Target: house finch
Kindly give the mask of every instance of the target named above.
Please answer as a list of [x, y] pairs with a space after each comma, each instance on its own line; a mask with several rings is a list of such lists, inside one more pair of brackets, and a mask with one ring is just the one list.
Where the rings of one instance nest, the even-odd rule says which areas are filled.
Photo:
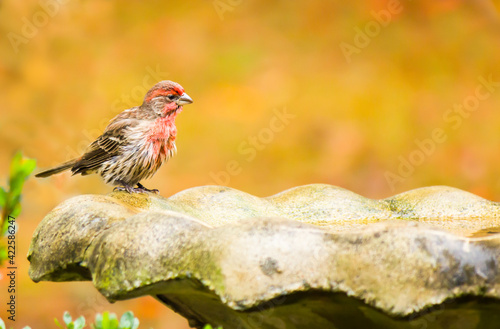
[[139, 181], [152, 176], [159, 169], [163, 162], [173, 156], [176, 151], [175, 140], [177, 132], [175, 124], [175, 118], [182, 110], [182, 105], [189, 104], [193, 102], [178, 83], [170, 81], [161, 81], [151, 88], [146, 94], [142, 105], [125, 110], [112, 119], [102, 135], [97, 138], [87, 149], [85, 153], [80, 157], [64, 163], [54, 168], [38, 173], [35, 177], [47, 177], [70, 169], [73, 175], [77, 174], [86, 175], [93, 173], [100, 174], [106, 183], [119, 186], [114, 190], [124, 190], [130, 193], [159, 192], [145, 188]]

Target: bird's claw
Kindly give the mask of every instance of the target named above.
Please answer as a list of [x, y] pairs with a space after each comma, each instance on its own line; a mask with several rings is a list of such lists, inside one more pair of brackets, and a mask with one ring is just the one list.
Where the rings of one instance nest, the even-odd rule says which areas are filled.
[[147, 192], [153, 193], [155, 194], [159, 194], [159, 190], [157, 189], [149, 189], [145, 187], [142, 184], [138, 183], [137, 184], [138, 188], [137, 189], [142, 191], [142, 193]]
[[113, 191], [125, 191], [131, 194], [134, 193], [150, 193], [159, 194], [159, 190], [157, 189], [149, 189], [143, 186], [142, 184], [138, 183], [137, 186], [139, 187], [133, 187], [127, 184], [121, 184], [124, 186], [118, 186], [113, 189]]
[[137, 189], [132, 187], [128, 185], [124, 186], [118, 186], [113, 189], [113, 191], [125, 191], [131, 194], [134, 193], [144, 193], [140, 191], [137, 191]]

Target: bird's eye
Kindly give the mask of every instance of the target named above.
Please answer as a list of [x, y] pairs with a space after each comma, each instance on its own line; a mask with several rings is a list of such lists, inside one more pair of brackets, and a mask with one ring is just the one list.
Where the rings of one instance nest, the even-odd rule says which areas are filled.
[[176, 99], [177, 97], [178, 96], [174, 95], [170, 94], [172, 95], [168, 95], [167, 98], [172, 101]]

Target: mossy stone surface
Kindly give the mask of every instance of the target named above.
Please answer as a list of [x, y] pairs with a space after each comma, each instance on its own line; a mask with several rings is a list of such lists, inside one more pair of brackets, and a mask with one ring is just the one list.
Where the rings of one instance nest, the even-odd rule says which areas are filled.
[[500, 221], [499, 204], [456, 189], [442, 186], [417, 189], [382, 200], [369, 199], [338, 187], [318, 184], [297, 187], [267, 198], [260, 198], [227, 187], [206, 186], [189, 189], [167, 198], [152, 194], [133, 194], [114, 192], [108, 195], [83, 195], [67, 200], [44, 218], [35, 232], [29, 252], [31, 278], [36, 281], [92, 280], [96, 288], [111, 301], [151, 295], [188, 318], [193, 326], [201, 327], [205, 323], [232, 328], [410, 328], [425, 324], [426, 328], [447, 328], [455, 322], [461, 328], [497, 328], [500, 312], [500, 234], [496, 234]]

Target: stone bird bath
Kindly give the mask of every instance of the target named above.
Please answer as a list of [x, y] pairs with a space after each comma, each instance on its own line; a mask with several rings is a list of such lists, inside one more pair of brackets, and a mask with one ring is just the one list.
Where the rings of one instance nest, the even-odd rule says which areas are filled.
[[81, 195], [65, 201], [46, 216], [35, 231], [29, 251], [30, 275], [34, 281], [59, 281], [89, 280], [110, 302], [150, 295], [188, 319], [191, 326], [200, 328], [207, 323], [227, 329], [246, 328], [500, 328], [500, 204], [454, 188], [440, 186], [417, 189], [382, 200], [372, 200], [338, 187], [317, 184], [294, 188], [270, 197], [260, 198], [227, 187], [207, 186], [189, 189], [167, 198], [151, 194], [133, 194], [114, 192], [108, 195]]

